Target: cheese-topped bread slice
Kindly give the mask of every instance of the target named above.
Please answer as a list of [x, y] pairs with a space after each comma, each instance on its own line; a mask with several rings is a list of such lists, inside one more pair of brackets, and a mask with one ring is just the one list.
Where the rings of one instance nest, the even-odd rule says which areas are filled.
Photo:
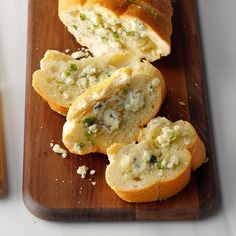
[[63, 142], [70, 152], [81, 155], [94, 152], [106, 153], [107, 148], [114, 143], [121, 142], [130, 142], [137, 139], [141, 127], [149, 122], [156, 114], [160, 108], [165, 96], [165, 86], [164, 81], [160, 72], [148, 62], [144, 61], [139, 63], [132, 67], [122, 68], [116, 71], [113, 75], [96, 86], [91, 87], [87, 90], [74, 102], [70, 108], [67, 116], [67, 120], [63, 128]]
[[140, 133], [137, 144], [134, 142], [129, 144], [121, 143], [115, 144], [108, 148], [107, 151], [110, 163], [107, 167], [106, 172], [106, 180], [108, 184], [117, 194], [122, 199], [129, 202], [149, 202], [168, 198], [180, 192], [189, 182], [191, 170], [196, 170], [204, 161], [206, 157], [204, 145], [191, 124], [181, 120], [173, 123], [165, 118], [158, 117], [152, 120]]
[[119, 68], [136, 63], [136, 62], [141, 60], [129, 52], [123, 53], [121, 52], [106, 56], [87, 58], [76, 60], [70, 56], [60, 52], [52, 50], [48, 50], [45, 55], [40, 64], [40, 69], [33, 74], [33, 80], [32, 84], [34, 88], [49, 104], [53, 110], [63, 115], [67, 114], [69, 108], [74, 100], [80, 95], [89, 87], [99, 83], [111, 75]]
[[69, 31], [74, 35], [78, 43], [89, 48], [94, 55], [97, 56], [103, 55], [115, 51], [127, 50], [132, 51], [142, 58], [146, 58], [150, 61], [154, 61], [162, 56], [166, 56], [171, 52], [170, 37], [172, 33], [172, 26], [171, 19], [173, 12], [170, 0], [96, 0], [59, 0], [59, 16], [62, 22], [67, 26]]

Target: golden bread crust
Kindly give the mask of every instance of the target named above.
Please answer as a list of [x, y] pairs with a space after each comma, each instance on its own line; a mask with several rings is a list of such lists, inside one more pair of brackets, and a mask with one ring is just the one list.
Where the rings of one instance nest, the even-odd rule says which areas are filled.
[[[170, 122], [169, 124], [176, 125], [180, 124], [188, 126], [189, 130], [190, 138], [190, 144], [185, 144], [182, 155], [184, 155], [185, 164], [181, 166], [177, 173], [174, 174], [174, 176], [170, 175], [159, 177], [155, 180], [155, 178], [152, 179], [143, 186], [129, 188], [125, 187], [120, 183], [118, 184], [119, 180], [121, 177], [119, 173], [121, 170], [119, 169], [121, 164], [120, 159], [118, 155], [123, 155], [120, 150], [126, 150], [127, 149], [122, 149], [128, 145], [125, 143], [118, 143], [111, 146], [107, 151], [110, 163], [107, 167], [106, 172], [106, 181], [108, 184], [120, 198], [128, 202], [149, 202], [159, 200], [163, 200], [173, 196], [180, 192], [190, 181], [191, 170], [195, 170], [203, 164], [205, 160], [206, 156], [205, 147], [203, 143], [198, 135], [195, 130], [189, 122], [182, 121], [178, 121], [175, 123]], [[140, 136], [139, 134], [138, 141], [140, 142], [145, 139], [146, 141], [147, 133], [152, 131], [148, 128], [150, 123], [149, 123], [145, 129], [140, 131]], [[153, 133], [149, 133], [149, 135], [153, 135]], [[124, 155], [129, 155], [124, 151], [126, 154]]]

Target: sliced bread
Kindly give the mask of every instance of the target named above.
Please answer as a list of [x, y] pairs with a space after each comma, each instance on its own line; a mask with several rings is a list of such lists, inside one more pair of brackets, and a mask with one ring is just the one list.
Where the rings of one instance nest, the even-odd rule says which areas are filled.
[[170, 37], [172, 33], [172, 26], [171, 19], [173, 12], [170, 0], [160, 0], [156, 1], [146, 0], [76, 0], [59, 0], [59, 16], [62, 22], [67, 26], [69, 31], [74, 35], [78, 43], [89, 48], [92, 53], [96, 56], [105, 55], [111, 52], [116, 51], [127, 50], [132, 51], [142, 58], [146, 58], [150, 61], [154, 61], [162, 56], [166, 56], [171, 52]]
[[81, 155], [94, 152], [106, 153], [107, 148], [114, 143], [121, 142], [130, 142], [137, 139], [141, 127], [149, 122], [156, 114], [160, 108], [166, 94], [164, 81], [160, 72], [148, 62], [144, 61], [136, 64], [135, 66], [122, 68], [116, 71], [113, 75], [97, 85], [89, 88], [80, 96], [75, 101], [70, 108], [67, 116], [67, 120], [63, 128], [63, 142], [70, 152]]
[[141, 131], [138, 139], [138, 143], [121, 143], [115, 144], [108, 148], [107, 151], [110, 163], [107, 167], [106, 172], [106, 182], [116, 193], [120, 198], [128, 202], [148, 202], [166, 199], [180, 192], [189, 182], [191, 170], [196, 170], [204, 161], [206, 157], [205, 148], [203, 143], [190, 123], [181, 120], [173, 123], [165, 118], [157, 117], [148, 123], [147, 127]]
[[33, 74], [33, 80], [32, 84], [37, 93], [41, 95], [43, 99], [47, 101], [53, 110], [63, 115], [66, 115], [70, 106], [76, 98], [80, 95], [89, 87], [97, 84], [108, 77], [119, 68], [136, 63], [140, 59], [130, 52], [122, 53], [117, 53], [107, 56], [85, 58], [78, 60], [73, 59], [72, 57], [63, 53], [53, 50], [48, 50], [45, 55], [40, 64], [40, 69]]

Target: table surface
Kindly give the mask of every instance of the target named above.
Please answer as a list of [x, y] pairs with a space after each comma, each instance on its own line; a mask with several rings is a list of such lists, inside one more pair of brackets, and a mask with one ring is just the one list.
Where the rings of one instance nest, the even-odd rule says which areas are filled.
[[[3, 122], [6, 158], [8, 183], [8, 195], [0, 201], [0, 234], [4, 236], [32, 234], [36, 236], [44, 234], [52, 236], [58, 236], [86, 235], [100, 234], [104, 236], [109, 235], [145, 235], [197, 235], [206, 234], [215, 236], [236, 235], [236, 226], [234, 222], [236, 217], [236, 190], [234, 181], [236, 180], [236, 158], [236, 152], [234, 148], [236, 128], [236, 102], [235, 98], [236, 82], [236, 65], [235, 61], [236, 55], [236, 32], [235, 28], [236, 16], [236, 0], [197, 0], [203, 43], [205, 63], [214, 133], [222, 197], [221, 208], [213, 215], [207, 218], [196, 221], [162, 222], [152, 222], [70, 223], [46, 222], [35, 217], [25, 208], [22, 198], [22, 171], [23, 155], [25, 79], [26, 57], [27, 17], [27, 0], [1, 0], [0, 16], [0, 112], [3, 116]], [[120, 230], [115, 230], [117, 226]]]

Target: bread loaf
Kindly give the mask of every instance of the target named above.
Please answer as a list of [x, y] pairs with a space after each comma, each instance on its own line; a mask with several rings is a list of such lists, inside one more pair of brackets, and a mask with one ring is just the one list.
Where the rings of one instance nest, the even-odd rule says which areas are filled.
[[95, 57], [91, 58], [84, 58], [79, 60], [75, 60], [70, 56], [60, 52], [52, 50], [48, 50], [45, 55], [40, 64], [40, 69], [33, 74], [33, 81], [32, 83], [34, 88], [49, 104], [53, 110], [63, 115], [67, 114], [69, 108], [74, 100], [80, 95], [89, 87], [97, 84], [108, 77], [118, 69], [124, 66], [135, 64], [140, 59], [130, 52], [122, 53], [122, 52], [113, 54], [108, 56]]
[[144, 61], [132, 66], [119, 69], [109, 78], [99, 84], [88, 89], [74, 101], [68, 112], [67, 120], [63, 128], [63, 142], [70, 152], [81, 155], [94, 152], [106, 153], [107, 148], [114, 143], [121, 142], [130, 142], [137, 139], [141, 127], [149, 122], [157, 113], [165, 97], [165, 86], [164, 81], [160, 72], [148, 62]]
[[121, 143], [115, 144], [108, 148], [107, 151], [110, 163], [107, 167], [106, 172], [106, 180], [108, 184], [118, 195], [122, 199], [129, 202], [148, 202], [166, 199], [180, 192], [189, 182], [191, 170], [196, 170], [204, 161], [206, 157], [205, 148], [203, 143], [190, 123], [181, 120], [173, 123], [165, 118], [158, 117], [152, 120], [140, 133], [137, 145], [135, 142], [129, 143]]
[[136, 53], [139, 57], [148, 59], [149, 61], [153, 61], [169, 54], [171, 50], [170, 41], [170, 37], [172, 33], [172, 28], [171, 19], [173, 12], [170, 0], [96, 0], [59, 0], [59, 16], [62, 22], [67, 26], [69, 31], [74, 35], [78, 43], [89, 48], [92, 53], [96, 56], [104, 55], [114, 51], [128, 50]]

